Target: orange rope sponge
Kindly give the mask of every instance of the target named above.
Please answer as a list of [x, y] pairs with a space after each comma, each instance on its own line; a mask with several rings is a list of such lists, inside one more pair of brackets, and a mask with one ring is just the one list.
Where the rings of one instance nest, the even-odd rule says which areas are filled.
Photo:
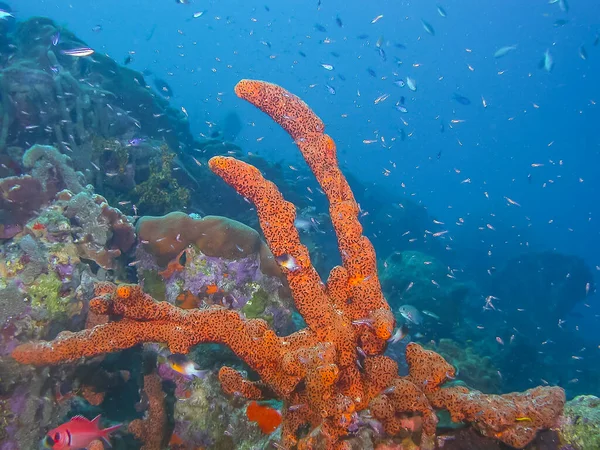
[[[248, 320], [235, 311], [220, 307], [184, 310], [165, 302], [156, 302], [136, 285], [97, 284], [95, 297], [90, 303], [90, 311], [99, 316], [118, 319], [75, 333], [63, 332], [52, 342], [23, 343], [11, 354], [18, 362], [41, 365], [73, 361], [82, 357], [117, 351], [145, 342], [164, 342], [173, 353], [186, 353], [196, 344], [216, 341], [227, 346], [259, 375], [260, 381], [247, 381], [240, 372], [228, 367], [220, 368], [219, 377], [225, 393], [255, 399], [274, 394], [284, 401], [281, 449], [306, 449], [316, 447], [337, 450], [351, 448], [346, 438], [356, 431], [360, 422], [358, 412], [369, 409], [390, 436], [402, 432], [407, 416], [416, 415], [422, 426], [421, 449], [433, 449], [437, 419], [434, 408], [448, 408], [453, 419], [471, 421], [485, 435], [519, 446], [530, 442], [538, 430], [552, 425], [564, 403], [564, 392], [559, 388], [540, 388], [521, 394], [489, 396], [460, 387], [441, 387], [456, 371], [439, 355], [414, 344], [408, 344], [406, 355], [410, 368], [408, 377], [398, 377], [398, 363], [382, 355], [395, 326], [395, 320], [381, 291], [373, 246], [363, 234], [358, 218], [359, 209], [348, 183], [338, 167], [335, 143], [324, 131], [324, 123], [302, 100], [278, 86], [260, 81], [242, 80], [235, 88], [237, 94], [268, 114], [287, 131], [298, 146], [329, 200], [330, 212], [343, 264], [333, 269], [325, 285], [319, 277], [294, 225], [295, 206], [284, 200], [276, 185], [264, 179], [256, 167], [229, 157], [214, 157], [209, 162], [210, 168], [256, 206], [260, 223], [268, 245], [275, 257], [293, 261], [294, 265], [282, 267], [298, 310], [308, 327], [288, 336], [278, 337], [264, 320]], [[134, 421], [133, 430], [136, 434], [143, 431], [142, 424]], [[537, 406], [546, 407], [545, 412], [536, 411]]]
[[141, 450], [161, 450], [163, 447], [163, 442], [166, 438], [167, 416], [165, 405], [165, 396], [162, 389], [162, 379], [155, 373], [144, 376], [144, 392], [148, 399], [148, 410], [144, 419], [136, 419], [129, 424], [128, 430], [139, 440], [143, 442]]

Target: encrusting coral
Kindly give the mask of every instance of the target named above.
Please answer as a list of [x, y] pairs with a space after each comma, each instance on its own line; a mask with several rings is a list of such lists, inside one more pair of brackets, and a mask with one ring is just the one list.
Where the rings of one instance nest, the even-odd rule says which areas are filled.
[[[323, 283], [313, 266], [294, 226], [295, 206], [284, 200], [274, 183], [265, 180], [256, 168], [233, 158], [215, 157], [210, 160], [210, 168], [255, 205], [267, 243], [274, 255], [294, 260], [294, 264], [283, 268], [297, 308], [308, 327], [288, 336], [278, 337], [263, 320], [244, 318], [239, 312], [218, 306], [198, 309], [183, 310], [165, 302], [156, 302], [136, 285], [98, 284], [90, 308], [93, 312], [121, 318], [77, 333], [62, 332], [54, 341], [24, 343], [11, 353], [18, 362], [39, 365], [54, 364], [127, 348], [142, 342], [165, 342], [172, 353], [186, 353], [197, 343], [216, 342], [226, 344], [260, 376], [260, 382], [249, 381], [234, 369], [222, 367], [219, 376], [224, 392], [252, 399], [275, 395], [284, 401], [281, 448], [314, 448], [317, 444], [332, 449], [347, 449], [350, 445], [346, 438], [358, 430], [360, 424], [358, 412], [370, 409], [372, 416], [382, 422], [386, 433], [393, 436], [403, 430], [403, 417], [417, 414], [423, 417], [421, 448], [433, 448], [437, 420], [434, 409], [447, 408], [455, 419], [471, 421], [482, 433], [517, 447], [524, 447], [539, 430], [553, 425], [564, 404], [564, 390], [553, 387], [537, 388], [522, 394], [489, 396], [460, 387], [441, 387], [454, 376], [454, 369], [441, 356], [414, 343], [407, 345], [408, 377], [399, 377], [397, 363], [382, 354], [395, 328], [394, 317], [381, 291], [377, 273], [375, 253], [358, 220], [358, 207], [348, 184], [338, 167], [334, 142], [324, 131], [324, 124], [300, 99], [278, 86], [260, 81], [243, 80], [236, 87], [236, 93], [268, 114], [288, 132], [297, 144], [330, 202], [330, 213], [343, 263], [332, 270], [327, 283]], [[310, 425], [311, 430], [306, 436], [300, 431]]]

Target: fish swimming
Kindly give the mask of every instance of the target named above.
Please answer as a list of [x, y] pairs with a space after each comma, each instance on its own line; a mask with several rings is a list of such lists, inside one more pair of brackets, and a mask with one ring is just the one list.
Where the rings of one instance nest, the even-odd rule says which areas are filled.
[[413, 79], [409, 77], [406, 77], [406, 84], [409, 89], [414, 92], [415, 91], [417, 90], [417, 85], [416, 80]]
[[327, 84], [325, 86], [327, 89], [327, 93], [328, 91], [331, 95], [335, 95], [335, 89], [334, 87]]
[[171, 354], [166, 357], [159, 355], [158, 360], [162, 363], [166, 364], [174, 371], [190, 379], [195, 378], [205, 378], [209, 370], [202, 370], [191, 360], [186, 356], [182, 354]]
[[421, 20], [424, 30], [429, 34], [433, 36], [435, 36], [435, 31], [431, 24], [423, 20]]
[[78, 450], [87, 447], [92, 441], [101, 439], [110, 445], [109, 438], [110, 433], [120, 428], [121, 424], [102, 429], [99, 428], [100, 414], [91, 420], [79, 415], [71, 418], [71, 420], [48, 432], [43, 442], [45, 447], [55, 450]]
[[144, 142], [145, 142], [145, 138], [133, 138], [128, 141], [129, 146], [138, 146]]
[[173, 92], [170, 86], [163, 80], [159, 78], [155, 78], [153, 81], [155, 86], [161, 94], [165, 97], [169, 98], [173, 96]]
[[512, 45], [508, 46], [505, 46], [498, 49], [494, 54], [494, 58], [499, 58], [505, 56], [509, 53], [517, 49], [517, 45]]
[[286, 269], [291, 272], [294, 272], [302, 268], [297, 264], [297, 263], [296, 259], [291, 255], [287, 254], [283, 254], [283, 255], [278, 256], [275, 258], [277, 263], [282, 267]]
[[409, 331], [407, 326], [404, 323], [403, 325], [397, 328], [395, 332], [391, 338], [389, 338], [387, 342], [391, 344], [395, 344], [403, 339], [407, 336]]
[[553, 68], [554, 64], [552, 55], [550, 53], [548, 48], [545, 52], [543, 57], [539, 64], [539, 67], [542, 68], [548, 72], [551, 72]]
[[416, 325], [420, 325], [423, 321], [423, 317], [420, 311], [415, 307], [411, 305], [406, 304], [401, 306], [398, 311], [406, 320], [415, 324]]
[[422, 310], [422, 312], [423, 314], [428, 316], [431, 317], [436, 320], [440, 320], [440, 317], [436, 314], [430, 311], [426, 310]]
[[457, 93], [454, 93], [453, 95], [453, 99], [459, 103], [466, 106], [466, 105], [470, 105], [471, 103], [470, 99]]
[[94, 52], [94, 50], [88, 47], [79, 47], [81, 48], [76, 48], [65, 50], [61, 50], [61, 53], [65, 55], [77, 57], [86, 57], [92, 55]]

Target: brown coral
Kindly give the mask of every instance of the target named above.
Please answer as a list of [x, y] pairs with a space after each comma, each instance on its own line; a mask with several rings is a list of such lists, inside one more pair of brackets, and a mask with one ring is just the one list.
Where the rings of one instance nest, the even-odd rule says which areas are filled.
[[173, 212], [161, 217], [146, 216], [139, 219], [137, 226], [139, 238], [145, 249], [155, 257], [159, 265], [165, 267], [171, 262], [190, 244], [196, 245], [205, 255], [233, 259], [244, 257], [257, 253], [260, 257], [261, 269], [267, 275], [277, 276], [281, 274], [271, 252], [255, 230], [239, 222], [224, 217], [214, 216], [206, 216], [201, 219], [195, 219], [182, 212]]

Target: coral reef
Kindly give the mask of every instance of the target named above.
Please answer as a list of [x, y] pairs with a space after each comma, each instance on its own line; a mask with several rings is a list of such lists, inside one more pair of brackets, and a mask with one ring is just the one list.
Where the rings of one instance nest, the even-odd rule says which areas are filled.
[[[144, 250], [144, 245], [138, 246], [136, 254], [136, 267], [139, 281], [144, 290], [158, 300], [165, 300], [186, 309], [216, 304], [242, 311], [247, 318], [264, 318], [278, 333], [288, 333], [294, 330], [291, 315], [292, 302], [289, 290], [281, 278], [264, 274], [261, 270], [261, 261], [260, 254], [251, 252], [233, 259], [206, 255], [193, 243], [188, 246], [168, 264], [166, 269], [161, 271], [153, 256]], [[202, 244], [207, 243], [216, 249], [215, 253], [223, 252], [225, 248], [218, 249], [218, 239], [212, 239], [210, 233], [195, 242]], [[233, 236], [239, 236], [235, 226], [229, 234]], [[240, 246], [235, 249], [236, 253], [245, 247]], [[260, 240], [260, 248], [267, 248]], [[225, 223], [235, 223], [230, 220]]]
[[233, 260], [253, 255], [258, 255], [260, 262], [260, 268], [263, 273], [273, 276], [280, 276], [281, 272], [270, 250], [260, 238], [259, 234], [253, 229], [239, 222], [224, 217], [214, 216], [206, 216], [200, 219], [180, 212], [173, 212], [161, 217], [146, 216], [139, 219], [137, 226], [137, 232], [145, 250], [154, 256], [158, 265], [164, 268], [180, 254], [184, 249], [193, 244], [205, 255], [211, 257], [219, 257]]
[[[12, 237], [20, 231], [23, 224], [29, 220], [43, 205], [52, 200], [61, 189], [71, 189], [76, 192], [80, 192], [83, 188], [80, 182], [82, 175], [76, 172], [70, 165], [70, 158], [62, 154], [54, 147], [41, 145], [33, 145], [22, 155], [22, 163], [25, 168], [30, 170], [31, 174], [16, 176], [12, 176], [0, 179], [0, 221], [3, 225], [4, 232], [0, 239], [7, 239]], [[12, 233], [7, 230], [12, 227], [16, 232]]]
[[[173, 353], [186, 353], [197, 343], [214, 342], [225, 344], [258, 374], [260, 381], [250, 381], [232, 368], [221, 367], [219, 377], [224, 392], [253, 399], [274, 395], [284, 401], [281, 445], [285, 448], [311, 448], [318, 445], [333, 449], [348, 449], [350, 445], [346, 438], [359, 429], [359, 412], [369, 409], [391, 435], [402, 432], [402, 415], [422, 417], [421, 449], [433, 449], [437, 420], [434, 409], [448, 409], [455, 420], [469, 421], [481, 432], [514, 446], [523, 447], [533, 439], [538, 430], [553, 426], [565, 402], [563, 389], [553, 387], [537, 388], [526, 393], [489, 396], [461, 387], [443, 387], [444, 383], [455, 376], [455, 370], [440, 356], [413, 343], [407, 346], [406, 355], [410, 369], [408, 377], [399, 377], [397, 363], [381, 354], [394, 330], [395, 319], [380, 289], [374, 249], [363, 233], [358, 218], [359, 210], [348, 184], [338, 167], [334, 142], [324, 131], [324, 124], [301, 100], [278, 86], [258, 81], [242, 80], [236, 87], [236, 93], [268, 114], [289, 133], [298, 146], [330, 202], [330, 214], [337, 237], [343, 265], [333, 269], [326, 284], [321, 281], [294, 226], [295, 206], [284, 200], [275, 185], [265, 180], [256, 168], [233, 158], [215, 157], [210, 162], [211, 169], [255, 205], [267, 243], [275, 256], [294, 262], [283, 267], [297, 309], [308, 327], [288, 336], [278, 337], [264, 320], [244, 318], [239, 312], [221, 306], [184, 310], [165, 302], [156, 302], [136, 285], [98, 284], [90, 308], [93, 312], [119, 319], [76, 333], [63, 332], [52, 342], [32, 342], [21, 344], [11, 354], [20, 363], [41, 365], [54, 364], [128, 348], [143, 342], [164, 342]], [[306, 436], [302, 431], [307, 425], [311, 429]]]
[[36, 179], [41, 181], [45, 193], [51, 198], [60, 190], [67, 189], [75, 193], [81, 192], [83, 187], [80, 181], [82, 176], [74, 171], [68, 163], [72, 160], [66, 155], [61, 153], [55, 148], [51, 146], [41, 145], [36, 144], [27, 150], [23, 156], [23, 164], [25, 168], [30, 169], [32, 176]]
[[134, 192], [139, 198], [137, 203], [140, 209], [149, 214], [161, 214], [172, 209], [183, 209], [189, 203], [190, 197], [190, 191], [184, 187], [180, 187], [179, 184], [172, 174], [173, 160], [175, 156], [165, 143], [160, 147], [160, 155], [150, 161], [150, 174], [148, 179], [139, 184], [135, 187]]
[[[186, 116], [180, 111], [169, 106], [167, 101], [151, 90], [140, 73], [119, 65], [107, 56], [98, 52], [87, 58], [72, 58], [61, 51], [87, 45], [67, 29], [46, 18], [35, 17], [18, 24], [15, 33], [7, 35], [7, 40], [13, 47], [12, 54], [0, 73], [1, 106], [3, 131], [0, 149], [7, 145], [22, 145], [24, 140], [57, 144], [63, 150], [77, 151], [86, 146], [84, 142], [92, 133], [107, 137], [138, 132], [158, 140], [166, 140], [171, 147], [176, 149], [181, 139], [189, 145], [192, 141]], [[51, 45], [52, 37], [60, 31], [60, 42], [55, 46]]]
[[458, 343], [450, 339], [441, 339], [431, 348], [444, 357], [456, 369], [457, 377], [467, 385], [472, 388], [490, 393], [499, 393], [502, 383], [502, 379], [497, 368], [494, 365], [490, 357], [480, 355], [472, 348], [468, 346], [464, 347]]
[[130, 250], [135, 242], [135, 234], [134, 229], [129, 220], [120, 210], [110, 207], [104, 197], [94, 194], [90, 190], [74, 195], [69, 191], [63, 191], [58, 194], [56, 206], [63, 209], [62, 215], [69, 219], [71, 232], [74, 236], [80, 258], [91, 260], [104, 269], [114, 269], [116, 260], [121, 254]]
[[188, 447], [219, 448], [227, 442], [236, 442], [235, 448], [268, 448], [266, 441], [272, 438], [261, 433], [257, 426], [248, 421], [241, 401], [232, 402], [223, 396], [217, 376], [210, 376], [204, 379], [186, 383], [186, 394], [183, 398], [179, 396], [174, 408], [174, 415], [175, 425], [174, 434], [184, 441]]
[[566, 448], [577, 450], [583, 450], [600, 448], [600, 400], [598, 397], [586, 395], [587, 396], [579, 396], [568, 402], [565, 406], [563, 416], [559, 428], [559, 434], [561, 441]]
[[0, 221], [2, 224], [2, 234], [0, 234], [0, 239], [9, 239], [20, 232], [22, 224], [31, 218], [36, 210], [44, 203], [44, 198], [42, 185], [39, 180], [28, 175], [22, 176], [13, 176], [0, 179]]

